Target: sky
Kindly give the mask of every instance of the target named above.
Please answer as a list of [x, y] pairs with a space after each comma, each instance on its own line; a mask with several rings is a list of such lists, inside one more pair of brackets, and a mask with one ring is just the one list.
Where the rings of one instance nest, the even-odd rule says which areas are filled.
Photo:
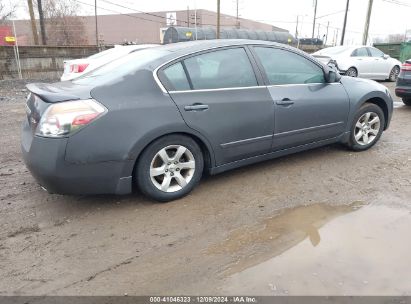
[[[238, 0], [240, 17], [268, 23], [288, 30], [294, 35], [296, 31], [297, 15], [299, 20], [298, 32], [300, 37], [311, 37], [312, 32], [314, 9], [314, 0]], [[386, 36], [390, 34], [405, 34], [406, 30], [411, 30], [411, 0], [374, 0], [369, 33], [371, 39]], [[110, 0], [127, 8], [121, 8], [108, 3], [103, 0], [97, 0], [99, 14], [110, 14], [104, 8], [121, 13], [133, 13], [137, 10], [146, 12], [186, 10], [188, 5], [191, 9], [204, 9], [216, 11], [217, 0]], [[332, 43], [336, 34], [340, 35], [343, 24], [345, 6], [347, 0], [318, 0], [317, 19], [317, 26], [315, 30], [315, 37], [323, 38], [327, 30], [327, 25], [329, 22], [328, 43]], [[369, 0], [350, 0], [350, 5], [348, 17], [345, 44], [360, 44], [362, 40], [362, 34]], [[236, 15], [236, 0], [221, 0], [221, 12], [230, 15]], [[81, 15], [94, 15], [94, 0], [76, 0], [90, 5], [79, 4]], [[25, 0], [0, 0], [1, 1], [19, 1], [19, 8], [16, 18], [28, 18]]]

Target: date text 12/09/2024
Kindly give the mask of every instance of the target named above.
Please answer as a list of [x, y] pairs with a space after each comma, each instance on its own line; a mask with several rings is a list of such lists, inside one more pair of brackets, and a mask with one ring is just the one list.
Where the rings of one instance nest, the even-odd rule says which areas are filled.
[[258, 303], [257, 298], [253, 297], [243, 296], [232, 296], [228, 297], [224, 296], [197, 296], [193, 297], [187, 296], [161, 296], [155, 297], [150, 297], [150, 303]]

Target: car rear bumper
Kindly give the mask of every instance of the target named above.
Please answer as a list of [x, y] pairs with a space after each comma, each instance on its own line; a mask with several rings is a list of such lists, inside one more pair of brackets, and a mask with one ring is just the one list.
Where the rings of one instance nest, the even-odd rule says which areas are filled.
[[411, 86], [398, 86], [395, 88], [395, 92], [396, 96], [403, 98], [406, 97], [411, 97]]
[[32, 131], [26, 119], [23, 125], [21, 147], [24, 160], [27, 167], [39, 184], [49, 192], [59, 194], [126, 194], [132, 191], [132, 176], [123, 176], [125, 166], [133, 166], [132, 161], [119, 162], [115, 161], [111, 161], [95, 163], [70, 163], [65, 160], [67, 138], [46, 138], [33, 135]]

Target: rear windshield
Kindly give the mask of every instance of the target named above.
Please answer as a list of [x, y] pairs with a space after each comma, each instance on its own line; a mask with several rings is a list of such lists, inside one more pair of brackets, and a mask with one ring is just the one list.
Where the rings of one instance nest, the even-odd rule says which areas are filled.
[[98, 68], [76, 79], [72, 80], [73, 83], [83, 85], [87, 85], [91, 84], [98, 85], [110, 82], [114, 80], [120, 79], [128, 75], [133, 73], [143, 66], [148, 64], [151, 62], [156, 60], [169, 53], [168, 51], [159, 50], [153, 49], [145, 49], [137, 52], [133, 52], [125, 55]]

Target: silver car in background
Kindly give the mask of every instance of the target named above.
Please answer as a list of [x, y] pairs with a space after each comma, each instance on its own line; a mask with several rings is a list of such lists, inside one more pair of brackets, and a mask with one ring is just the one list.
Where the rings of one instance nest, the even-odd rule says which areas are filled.
[[312, 54], [317, 59], [326, 64], [331, 64], [336, 66], [342, 75], [378, 80], [385, 80], [396, 81], [400, 71], [401, 62], [397, 59], [393, 58], [376, 48], [367, 46], [337, 46], [323, 49]]
[[114, 47], [95, 54], [85, 58], [64, 61], [64, 72], [60, 80], [65, 81], [75, 79], [85, 74], [94, 70], [103, 65], [135, 51], [145, 49], [151, 47], [158, 46], [154, 44], [141, 44], [139, 45], [115, 45]]

